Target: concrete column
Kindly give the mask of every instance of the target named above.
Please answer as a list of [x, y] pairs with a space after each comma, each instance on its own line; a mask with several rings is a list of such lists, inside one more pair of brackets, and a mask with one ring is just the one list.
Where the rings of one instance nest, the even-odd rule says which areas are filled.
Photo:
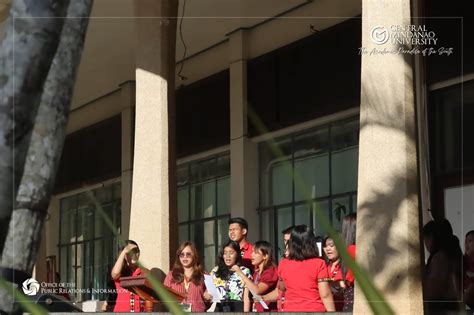
[[132, 189], [133, 163], [133, 154], [134, 116], [135, 94], [135, 82], [128, 81], [122, 84], [120, 93], [122, 110], [121, 113], [121, 190], [121, 235], [123, 239], [129, 239], [131, 201]]
[[136, 51], [136, 104], [132, 194], [129, 237], [138, 242], [142, 252], [141, 259], [144, 265], [150, 268], [159, 268], [166, 272], [170, 267], [170, 253], [176, 247], [177, 233], [175, 166], [174, 81], [176, 19], [167, 17], [175, 17], [177, 13], [178, 0], [159, 1], [153, 0], [135, 0], [134, 4], [136, 15], [137, 36]]
[[258, 183], [258, 154], [257, 145], [248, 138], [247, 111], [247, 63], [246, 30], [239, 30], [230, 35], [230, 91], [231, 151], [231, 215], [234, 217], [243, 217], [249, 222], [249, 239], [253, 242], [259, 239], [258, 219], [257, 210], [259, 198], [258, 195], [259, 190]]
[[[396, 314], [423, 314], [420, 251], [420, 239], [419, 198], [416, 135], [417, 131], [415, 109], [413, 59], [411, 55], [390, 54], [362, 54], [361, 85], [359, 169], [358, 190], [357, 249], [357, 262], [362, 265], [393, 308]], [[400, 48], [390, 40], [382, 44], [376, 44], [370, 35], [373, 33], [376, 40], [383, 42], [383, 34], [372, 31], [375, 26], [385, 27], [389, 35], [392, 25], [411, 25], [411, 9], [409, 0], [394, 1], [388, 0], [363, 0], [362, 45], [370, 52], [373, 48], [390, 50]], [[359, 314], [370, 314], [369, 307], [361, 290], [356, 288], [354, 313]]]

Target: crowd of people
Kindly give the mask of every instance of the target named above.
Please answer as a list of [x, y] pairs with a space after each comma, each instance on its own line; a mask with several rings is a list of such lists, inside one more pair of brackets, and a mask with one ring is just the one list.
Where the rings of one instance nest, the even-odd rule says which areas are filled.
[[[177, 250], [174, 264], [164, 280], [164, 285], [185, 296], [181, 302], [183, 310], [193, 312], [267, 312], [312, 312], [351, 311], [353, 303], [354, 278], [350, 269], [346, 268], [340, 258], [339, 252], [331, 238], [325, 237], [322, 247], [324, 252], [319, 253], [318, 240], [312, 230], [305, 225], [292, 226], [282, 231], [283, 241], [285, 248], [283, 256], [279, 263], [275, 256], [273, 245], [266, 241], [258, 241], [253, 245], [247, 240], [248, 224], [244, 218], [231, 218], [229, 222], [229, 239], [223, 244], [218, 256], [216, 266], [206, 273], [201, 262], [200, 255], [194, 243], [189, 241], [182, 243]], [[144, 311], [144, 301], [134, 294], [120, 287], [121, 277], [144, 275], [147, 271], [137, 265], [140, 253], [137, 242], [128, 239], [110, 273], [117, 291], [113, 312], [137, 312]], [[350, 214], [343, 219], [342, 237], [347, 243], [349, 252], [355, 258], [355, 214]], [[215, 289], [214, 293], [219, 295], [217, 301], [207, 289], [204, 280], [206, 274], [210, 275]]]
[[[328, 236], [323, 239], [320, 247], [312, 230], [305, 225], [292, 226], [282, 231], [283, 242], [286, 247], [279, 263], [275, 256], [274, 247], [268, 241], [259, 241], [252, 245], [247, 239], [248, 229], [247, 221], [242, 218], [230, 218], [229, 223], [229, 239], [223, 245], [217, 258], [217, 265], [208, 273], [204, 270], [198, 250], [193, 242], [187, 241], [179, 245], [174, 263], [164, 281], [164, 285], [184, 295], [181, 305], [183, 310], [193, 312], [277, 312], [314, 312], [353, 311], [355, 277], [352, 272], [341, 259], [340, 253], [341, 249], [336, 247], [334, 240]], [[431, 221], [424, 226], [422, 233], [426, 248], [430, 254], [425, 269], [423, 282], [424, 288], [425, 310], [432, 314], [441, 312], [462, 310], [467, 305], [473, 308], [474, 294], [474, 231], [467, 232], [465, 240], [465, 253], [463, 254], [449, 222], [443, 219]], [[113, 312], [139, 312], [144, 310], [144, 302], [138, 296], [120, 287], [120, 277], [142, 275], [147, 272], [137, 265], [140, 253], [138, 244], [129, 240], [121, 252], [111, 272], [117, 291]], [[341, 237], [349, 254], [355, 259], [356, 214], [352, 213], [343, 218]], [[219, 298], [217, 303], [206, 287], [204, 279], [205, 274], [210, 275]]]

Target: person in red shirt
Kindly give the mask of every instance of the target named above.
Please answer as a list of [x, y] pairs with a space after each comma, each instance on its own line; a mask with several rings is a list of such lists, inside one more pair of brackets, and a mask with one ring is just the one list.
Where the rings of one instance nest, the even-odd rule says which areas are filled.
[[[278, 312], [282, 312], [283, 308], [284, 300], [284, 292], [280, 289], [279, 282], [277, 282], [277, 284], [276, 288], [272, 291], [262, 296], [263, 300], [268, 304], [272, 302], [277, 302], [277, 304]], [[288, 254], [288, 242], [290, 238], [291, 234], [291, 230], [292, 230], [294, 226], [290, 226], [288, 227], [282, 231], [283, 237], [284, 248], [282, 257], [283, 259], [287, 258]]]
[[319, 254], [316, 239], [312, 231], [305, 225], [294, 226], [291, 232], [291, 236], [288, 245], [288, 258], [282, 260], [278, 268], [278, 274], [280, 281], [280, 287], [285, 293], [285, 300], [283, 308], [283, 312], [318, 312], [335, 311], [334, 303], [330, 287], [327, 281], [328, 275], [326, 265], [323, 259], [319, 258]]
[[174, 290], [185, 294], [185, 297], [181, 304], [184, 311], [201, 312], [205, 312], [207, 308], [206, 301], [210, 301], [213, 297], [208, 293], [206, 292], [204, 282], [204, 273], [200, 258], [194, 243], [188, 241], [181, 244], [178, 249], [173, 267], [164, 280], [164, 285]]
[[240, 245], [241, 254], [242, 258], [242, 265], [248, 268], [253, 272], [253, 266], [251, 261], [252, 251], [253, 247], [251, 243], [247, 241], [248, 228], [248, 224], [246, 220], [239, 217], [235, 217], [228, 220], [229, 228], [229, 239], [236, 242]]
[[322, 244], [323, 249], [325, 256], [327, 260], [328, 276], [328, 281], [330, 285], [336, 309], [336, 311], [342, 311], [344, 303], [344, 297], [343, 292], [346, 286], [345, 284], [342, 263], [339, 253], [335, 245], [333, 240], [329, 237], [325, 237]]
[[144, 301], [140, 299], [137, 295], [121, 287], [120, 280], [123, 277], [143, 275], [148, 270], [143, 270], [137, 265], [140, 254], [140, 251], [137, 243], [132, 240], [125, 240], [126, 244], [122, 250], [111, 272], [111, 276], [114, 282], [117, 293], [117, 297], [113, 312], [144, 312]]
[[[266, 294], [274, 290], [276, 287], [278, 280], [277, 268], [275, 267], [273, 249], [272, 245], [266, 241], [257, 241], [253, 247], [252, 257], [252, 261], [255, 271], [253, 275], [253, 281], [245, 276], [245, 275], [237, 265], [232, 266], [232, 271], [236, 272], [241, 278], [249, 289], [249, 291], [254, 293], [259, 296]], [[277, 303], [273, 302], [268, 304], [268, 308], [266, 311], [263, 307], [262, 304], [257, 301], [254, 296], [253, 309], [257, 312], [263, 312], [268, 311], [277, 312]]]

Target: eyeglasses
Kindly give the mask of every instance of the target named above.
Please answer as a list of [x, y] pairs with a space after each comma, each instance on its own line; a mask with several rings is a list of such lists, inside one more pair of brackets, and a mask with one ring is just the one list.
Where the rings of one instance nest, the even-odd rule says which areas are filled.
[[185, 252], [181, 252], [179, 256], [181, 258], [187, 257], [185, 258], [191, 258], [193, 256], [192, 253], [188, 252], [184, 253]]

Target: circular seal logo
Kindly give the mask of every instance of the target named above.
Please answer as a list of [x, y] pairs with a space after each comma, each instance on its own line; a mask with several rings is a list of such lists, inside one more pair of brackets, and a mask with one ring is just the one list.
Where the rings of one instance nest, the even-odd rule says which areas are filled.
[[381, 45], [385, 43], [389, 40], [389, 33], [387, 29], [385, 27], [381, 26], [374, 26], [371, 30], [370, 34], [372, 41], [376, 44]]
[[40, 288], [40, 285], [38, 281], [32, 278], [29, 278], [22, 283], [22, 289], [25, 294], [30, 296], [35, 295], [37, 294]]

